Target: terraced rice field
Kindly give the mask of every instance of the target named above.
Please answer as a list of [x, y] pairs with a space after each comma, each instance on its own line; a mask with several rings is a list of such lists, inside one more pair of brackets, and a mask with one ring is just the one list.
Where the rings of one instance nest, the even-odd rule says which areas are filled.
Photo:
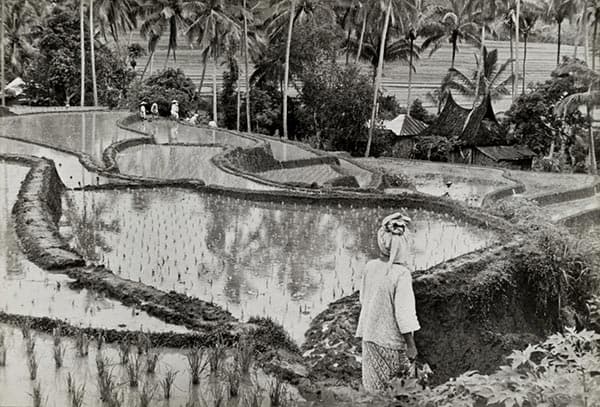
[[329, 165], [312, 165], [312, 166], [284, 169], [273, 170], [259, 173], [260, 176], [269, 180], [281, 183], [288, 183], [301, 182], [309, 184], [315, 183], [319, 185], [322, 185], [328, 181], [341, 176], [341, 174], [337, 172]]
[[[441, 49], [431, 56], [427, 53], [422, 54], [420, 60], [416, 65], [416, 71], [413, 75], [412, 99], [419, 98], [430, 108], [435, 108], [435, 104], [430, 101], [426, 94], [438, 88], [441, 81], [450, 66], [451, 58], [451, 49], [450, 44], [444, 44]], [[550, 73], [556, 65], [556, 45], [543, 43], [528, 43], [527, 58], [526, 83], [543, 81], [549, 78]], [[408, 87], [408, 71], [406, 63], [398, 62], [389, 62], [384, 65], [382, 85], [384, 93], [396, 96], [402, 104], [406, 99]], [[182, 68], [199, 86], [202, 68], [198, 51], [189, 48], [185, 45], [180, 47], [177, 51], [177, 64], [170, 60], [168, 66], [176, 66]], [[479, 51], [474, 47], [467, 45], [462, 45], [456, 56], [455, 67], [464, 72], [471, 72], [475, 67], [475, 59], [474, 54]], [[154, 59], [154, 70], [163, 69], [167, 51], [167, 38], [161, 38]], [[499, 49], [499, 61], [506, 61], [510, 56], [510, 47], [507, 41], [488, 41], [486, 43], [488, 49]], [[214, 64], [207, 65], [206, 77], [202, 91], [209, 93], [212, 85], [211, 81]], [[509, 96], [495, 102], [495, 108], [497, 112], [502, 112], [508, 109], [511, 101]], [[562, 45], [562, 55], [573, 55], [573, 47], [569, 45]], [[217, 75], [218, 87], [221, 88], [222, 80], [222, 72], [224, 68], [219, 64]], [[136, 32], [132, 36], [132, 42], [147, 43]], [[367, 63], [361, 63], [361, 69], [369, 75], [372, 69]], [[138, 60], [138, 70], [143, 70], [148, 57]], [[457, 101], [466, 106], [473, 102], [463, 97], [457, 97]], [[522, 63], [524, 50], [521, 42], [519, 59]], [[187, 40], [181, 35], [178, 43], [187, 45]], [[338, 62], [344, 62], [346, 57], [341, 57]], [[240, 69], [243, 78], [243, 63]], [[254, 69], [251, 65], [250, 70]]]

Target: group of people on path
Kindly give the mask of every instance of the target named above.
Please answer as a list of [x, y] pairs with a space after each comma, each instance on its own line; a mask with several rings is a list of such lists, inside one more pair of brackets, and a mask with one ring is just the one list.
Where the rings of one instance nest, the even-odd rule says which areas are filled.
[[[157, 102], [155, 102], [151, 105], [150, 112], [151, 116], [148, 116], [147, 107], [147, 102], [143, 100], [140, 104], [139, 113], [141, 119], [144, 120], [151, 119], [149, 120], [157, 119], [159, 114], [159, 110]], [[177, 100], [173, 100], [171, 104], [170, 115], [173, 120], [179, 120], [179, 105]]]

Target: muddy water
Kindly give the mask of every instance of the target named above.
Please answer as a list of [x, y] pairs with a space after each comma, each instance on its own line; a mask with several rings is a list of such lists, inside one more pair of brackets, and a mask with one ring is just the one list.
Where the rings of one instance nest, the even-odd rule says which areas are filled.
[[0, 308], [3, 312], [40, 317], [49, 317], [58, 318], [77, 326], [88, 326], [118, 329], [186, 332], [184, 328], [168, 324], [148, 315], [144, 312], [126, 307], [117, 302], [107, 299], [85, 290], [76, 291], [69, 289], [67, 285], [70, 279], [62, 275], [50, 274], [40, 269], [28, 260], [19, 248], [11, 214], [21, 183], [28, 171], [27, 167], [8, 164], [0, 162]]
[[234, 188], [240, 188], [258, 190], [273, 190], [277, 188], [248, 180], [244, 178], [227, 173], [218, 168], [211, 162], [211, 158], [224, 150], [219, 147], [195, 146], [143, 145], [127, 149], [117, 155], [117, 162], [120, 172], [124, 174], [163, 179], [198, 179], [203, 181], [207, 184], [212, 184]]
[[[60, 407], [71, 406], [67, 384], [67, 377], [70, 373], [77, 387], [85, 385], [84, 401], [83, 407], [101, 407], [105, 405], [99, 401], [98, 380], [96, 361], [98, 352], [95, 340], [91, 342], [88, 357], [78, 357], [74, 341], [62, 338], [61, 344], [65, 349], [64, 364], [60, 369], [56, 369], [53, 357], [53, 337], [32, 332], [35, 339], [35, 353], [38, 366], [36, 381], [31, 381], [27, 361], [26, 346], [20, 331], [12, 327], [0, 324], [0, 333], [4, 332], [7, 351], [6, 367], [0, 367], [0, 406], [33, 406], [31, 396], [35, 382], [39, 383], [46, 407]], [[153, 397], [151, 406], [183, 406], [191, 399], [206, 403], [197, 405], [213, 405], [214, 393], [227, 391], [226, 382], [223, 378], [212, 379], [208, 377], [208, 370], [202, 375], [200, 386], [191, 386], [187, 360], [184, 352], [175, 349], [161, 348], [159, 360], [154, 374], [145, 373], [146, 355], [140, 356], [141, 370], [138, 388], [130, 388], [126, 367], [119, 363], [120, 357], [117, 346], [110, 344], [102, 346], [101, 357], [109, 360], [108, 368], [117, 384], [117, 390], [123, 394], [123, 406], [139, 406], [139, 395], [145, 383], [149, 384]], [[170, 401], [164, 399], [160, 383], [168, 370], [177, 371]], [[257, 386], [267, 390], [272, 379], [259, 370], [253, 376]], [[261, 406], [268, 407], [267, 394], [262, 390], [259, 397], [262, 401]], [[287, 387], [291, 399], [299, 400], [297, 390]], [[248, 385], [242, 385], [241, 391], [251, 392]], [[132, 348], [132, 357], [138, 357], [136, 348]], [[231, 400], [229, 406], [238, 406], [237, 400]], [[231, 356], [224, 363], [231, 366]]]
[[[242, 320], [255, 315], [270, 316], [281, 323], [300, 343], [310, 321], [331, 301], [352, 292], [357, 288], [365, 262], [376, 254], [374, 238], [377, 224], [390, 210], [253, 203], [236, 199], [202, 195], [175, 189], [108, 192], [67, 192], [64, 201], [64, 223], [73, 225], [70, 237], [73, 245], [89, 259], [104, 264], [123, 277], [155, 286], [164, 290], [175, 290], [220, 304]], [[414, 221], [414, 231], [410, 235], [412, 256], [406, 260], [415, 269], [425, 269], [443, 261], [485, 246], [494, 238], [493, 234], [459, 222], [451, 218], [421, 211], [409, 211]]]
[[486, 194], [495, 190], [499, 186], [490, 184], [480, 184], [473, 182], [465, 182], [453, 181], [449, 187], [446, 178], [442, 177], [432, 177], [427, 179], [417, 178], [415, 181], [415, 186], [418, 191], [427, 194], [437, 196], [446, 196], [450, 199], [464, 202], [468, 205], [474, 207], [480, 207]]
[[80, 151], [89, 154], [98, 164], [102, 164], [102, 152], [111, 144], [119, 140], [140, 137], [139, 134], [119, 129], [116, 124], [117, 120], [125, 117], [130, 114], [126, 112], [89, 112], [85, 113], [42, 114], [23, 116], [11, 116], [0, 119], [0, 136], [10, 136], [29, 141], [33, 141], [47, 145], [67, 149], [71, 151]]

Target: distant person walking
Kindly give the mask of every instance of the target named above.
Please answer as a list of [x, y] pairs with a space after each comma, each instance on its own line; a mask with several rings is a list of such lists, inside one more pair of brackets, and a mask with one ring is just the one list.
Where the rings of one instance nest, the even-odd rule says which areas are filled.
[[143, 100], [140, 104], [139, 113], [141, 120], [146, 120], [147, 115], [146, 108], [146, 102], [144, 101]]
[[417, 355], [417, 351], [413, 335], [420, 327], [416, 314], [415, 299], [413, 291], [411, 271], [407, 265], [410, 253], [407, 235], [411, 219], [399, 213], [394, 213], [384, 219], [377, 233], [377, 241], [382, 258], [369, 261], [364, 272], [360, 294], [361, 312], [359, 318], [356, 336], [362, 338], [362, 382], [366, 391], [373, 392], [384, 390], [394, 377], [406, 375]]
[[179, 120], [179, 109], [178, 102], [177, 100], [173, 100], [172, 102], [170, 114], [171, 114], [171, 118], [174, 120]]
[[155, 101], [151, 106], [151, 110], [152, 118], [157, 120], [159, 112], [158, 105]]

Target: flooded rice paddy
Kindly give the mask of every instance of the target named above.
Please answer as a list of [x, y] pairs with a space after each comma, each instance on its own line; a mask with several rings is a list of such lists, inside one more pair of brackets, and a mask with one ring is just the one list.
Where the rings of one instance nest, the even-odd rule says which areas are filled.
[[[221, 397], [227, 400], [228, 385], [223, 368], [218, 376], [210, 377], [208, 366], [201, 375], [200, 385], [191, 385], [188, 363], [186, 353], [180, 350], [167, 348], [150, 349], [150, 354], [158, 353], [159, 357], [154, 373], [146, 373], [148, 353], [140, 355], [136, 347], [131, 347], [129, 351], [130, 366], [135, 366], [134, 362], [139, 359], [139, 376], [136, 387], [131, 387], [128, 366], [120, 363], [122, 351], [118, 345], [106, 344], [98, 352], [96, 340], [91, 340], [87, 356], [79, 356], [74, 340], [62, 338], [59, 346], [64, 349], [63, 366], [56, 369], [54, 357], [54, 336], [31, 333], [35, 345], [33, 353], [37, 364], [37, 372], [35, 380], [31, 380], [28, 364], [29, 355], [27, 345], [20, 330], [0, 323], [0, 334], [4, 334], [4, 343], [7, 350], [5, 367], [0, 366], [0, 406], [33, 406], [32, 396], [36, 385], [40, 388], [45, 407], [59, 407], [72, 406], [67, 382], [70, 374], [76, 390], [83, 388], [83, 407], [100, 407], [108, 405], [100, 401], [97, 359], [105, 360], [105, 368], [111, 375], [114, 388], [121, 396], [123, 406], [140, 406], [140, 394], [145, 393], [151, 396], [151, 406], [182, 406], [191, 401], [201, 403], [196, 405], [213, 405], [216, 398]], [[238, 399], [256, 393], [261, 407], [269, 407], [268, 396], [265, 389], [269, 389], [272, 379], [260, 371], [253, 371], [248, 382], [244, 381], [240, 384], [240, 397], [230, 400], [229, 406], [238, 406]], [[166, 400], [160, 383], [169, 372], [175, 372], [170, 399]], [[297, 390], [286, 386], [286, 390], [289, 398], [299, 400]], [[231, 355], [225, 355], [221, 363], [225, 369], [233, 364]], [[202, 362], [206, 362], [206, 354]]]
[[75, 326], [134, 330], [141, 329], [148, 331], [169, 331], [186, 332], [185, 328], [167, 324], [141, 311], [130, 308], [86, 290], [73, 290], [68, 287], [70, 279], [64, 275], [48, 273], [30, 262], [22, 252], [18, 244], [11, 212], [17, 196], [21, 183], [28, 171], [27, 167], [0, 162], [0, 256], [0, 310], [7, 313], [39, 317], [59, 318]]
[[124, 150], [117, 155], [117, 162], [120, 172], [124, 174], [145, 177], [170, 180], [185, 179], [198, 179], [203, 181], [207, 184], [211, 184], [233, 188], [239, 188], [257, 190], [274, 190], [278, 188], [252, 181], [223, 171], [211, 162], [211, 158], [224, 150], [220, 147], [198, 146], [164, 145], [141, 145]]
[[[219, 196], [199, 194], [177, 189], [150, 189], [130, 191], [67, 192], [64, 198], [63, 223], [73, 226], [66, 234], [72, 245], [90, 261], [104, 264], [122, 277], [154, 286], [167, 291], [173, 290], [217, 303], [243, 320], [253, 316], [269, 316], [279, 322], [301, 343], [311, 320], [332, 301], [353, 292], [360, 282], [362, 268], [368, 259], [376, 255], [374, 236], [379, 221], [393, 210], [401, 209], [344, 208], [280, 203], [259, 203]], [[412, 256], [406, 262], [416, 269], [425, 269], [454, 257], [487, 246], [494, 238], [494, 234], [439, 214], [413, 210], [407, 211], [414, 221], [414, 229], [410, 235]]]
[[[139, 137], [141, 136], [133, 132], [122, 130], [117, 126], [117, 121], [126, 117], [130, 113], [124, 112], [88, 112], [84, 113], [40, 114], [33, 115], [4, 117], [0, 121], [0, 136], [13, 137], [75, 152], [83, 152], [91, 156], [97, 164], [102, 164], [102, 153], [108, 146], [116, 141]], [[29, 155], [36, 155], [32, 151]]]

